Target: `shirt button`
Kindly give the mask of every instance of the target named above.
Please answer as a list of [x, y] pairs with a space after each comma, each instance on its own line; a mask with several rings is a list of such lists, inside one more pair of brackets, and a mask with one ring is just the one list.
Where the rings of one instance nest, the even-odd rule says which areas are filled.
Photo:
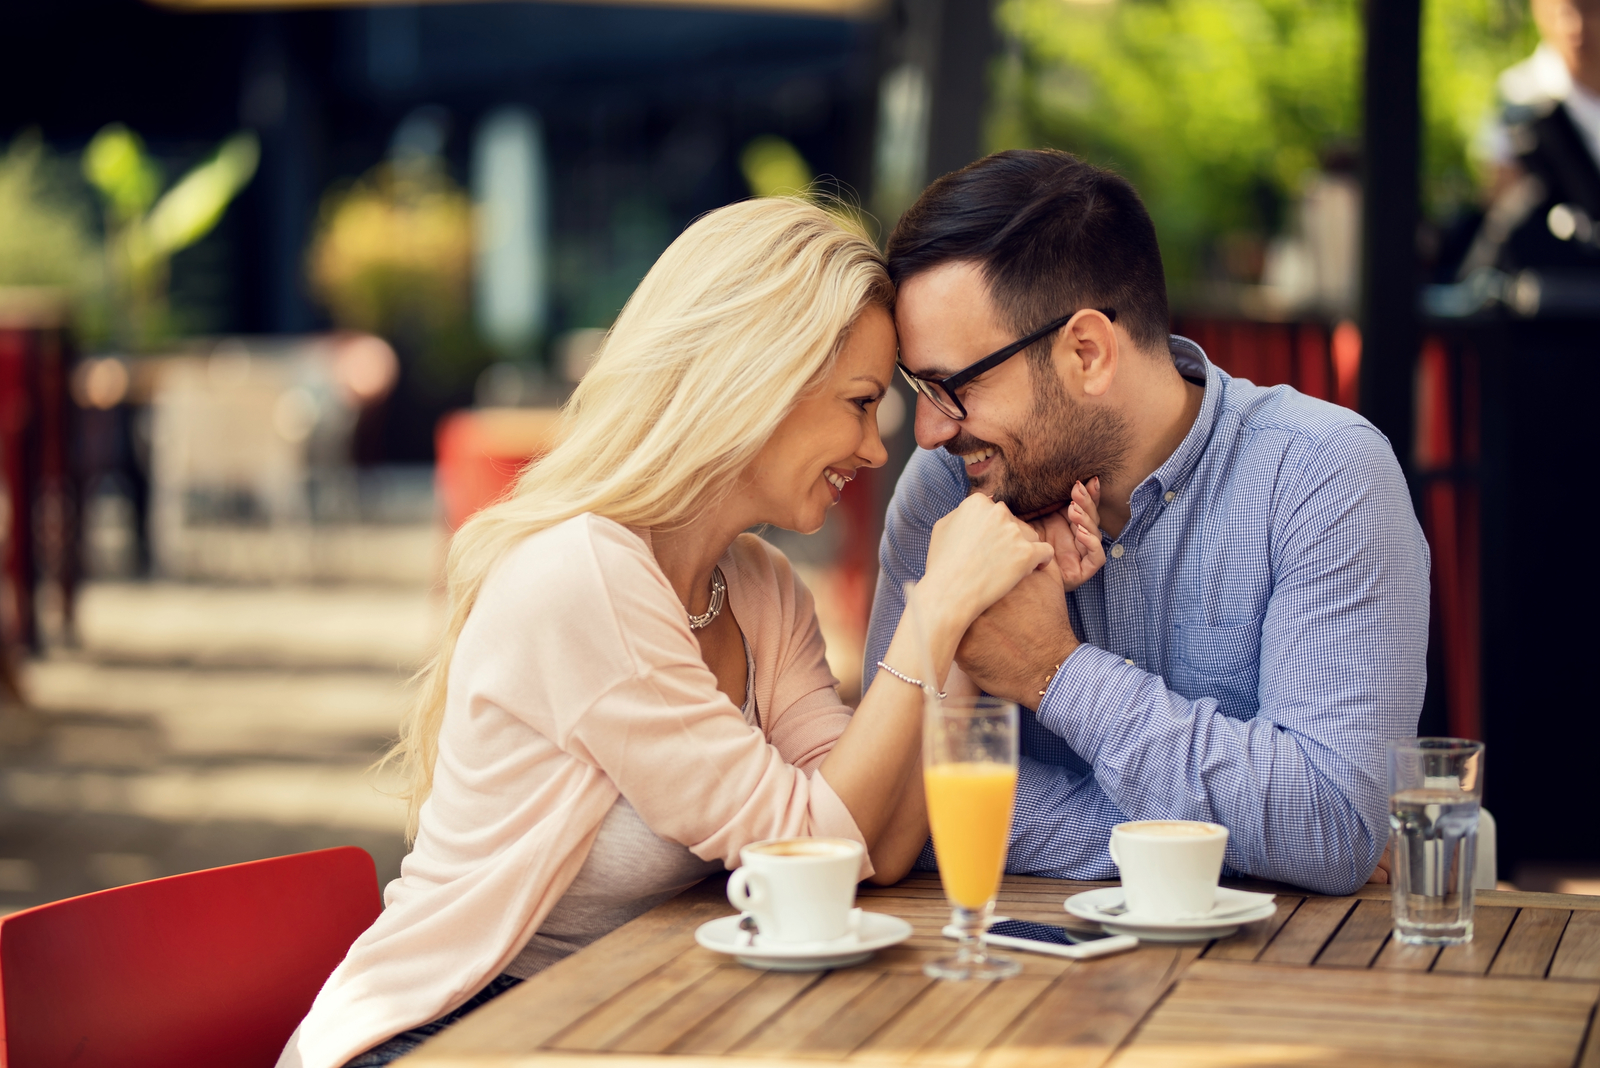
[[1164, 500], [1169, 503], [1175, 499], [1176, 495], [1176, 491], [1168, 491], [1164, 496]]
[[1112, 558], [1119, 559], [1123, 557], [1125, 553], [1125, 547], [1119, 542], [1111, 546], [1110, 554]]

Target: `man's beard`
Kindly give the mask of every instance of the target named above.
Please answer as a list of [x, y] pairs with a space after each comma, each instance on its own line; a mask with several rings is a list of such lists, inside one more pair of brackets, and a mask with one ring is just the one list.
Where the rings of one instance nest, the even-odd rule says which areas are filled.
[[955, 455], [969, 454], [987, 447], [997, 449], [1004, 461], [999, 481], [983, 489], [1021, 518], [1031, 518], [1055, 511], [1069, 504], [1073, 486], [1099, 475], [1103, 485], [1121, 471], [1129, 449], [1130, 433], [1121, 415], [1109, 409], [1077, 403], [1068, 395], [1054, 374], [1030, 369], [1035, 389], [1034, 403], [1023, 430], [1014, 434], [1013, 443], [1005, 450], [962, 431], [943, 447]]

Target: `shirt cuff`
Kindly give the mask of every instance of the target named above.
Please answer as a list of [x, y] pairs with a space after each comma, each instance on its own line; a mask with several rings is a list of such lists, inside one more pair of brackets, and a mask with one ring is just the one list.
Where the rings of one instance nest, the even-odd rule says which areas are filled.
[[861, 869], [858, 881], [869, 879], [875, 872], [864, 839], [847, 807], [832, 789], [819, 769], [810, 775], [811, 792], [808, 807], [811, 818], [811, 832], [813, 836], [842, 838], [860, 842], [863, 846]]
[[1067, 659], [1051, 680], [1036, 710], [1040, 724], [1060, 737], [1085, 760], [1093, 763], [1122, 720], [1119, 714], [1135, 705], [1138, 691], [1150, 681], [1151, 675], [1129, 664], [1122, 657], [1083, 642]]

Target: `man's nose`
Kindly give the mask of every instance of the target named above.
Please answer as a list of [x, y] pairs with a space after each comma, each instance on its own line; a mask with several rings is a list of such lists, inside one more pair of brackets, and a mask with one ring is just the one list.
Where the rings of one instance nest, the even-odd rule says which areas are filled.
[[914, 436], [919, 446], [925, 449], [934, 449], [956, 436], [960, 429], [960, 424], [939, 409], [925, 397], [919, 394], [916, 403], [914, 423]]

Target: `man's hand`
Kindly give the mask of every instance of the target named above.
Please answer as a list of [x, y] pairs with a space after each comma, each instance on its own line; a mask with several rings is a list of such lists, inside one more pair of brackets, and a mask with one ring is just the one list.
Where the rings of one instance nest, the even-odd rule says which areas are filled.
[[1052, 562], [1023, 578], [1012, 591], [988, 609], [969, 627], [956, 652], [956, 663], [985, 692], [1035, 709], [1049, 675], [1079, 644], [1071, 626], [1060, 569]]
[[1386, 884], [1392, 882], [1393, 855], [1393, 844], [1392, 838], [1368, 880], [1368, 884]]
[[1105, 564], [1105, 554], [1101, 539], [1098, 506], [1100, 494], [1100, 480], [1097, 475], [1086, 483], [1075, 483], [1071, 494], [1072, 500], [1065, 508], [1033, 520], [1030, 524], [1042, 539], [1051, 546], [1067, 592], [1077, 589]]

